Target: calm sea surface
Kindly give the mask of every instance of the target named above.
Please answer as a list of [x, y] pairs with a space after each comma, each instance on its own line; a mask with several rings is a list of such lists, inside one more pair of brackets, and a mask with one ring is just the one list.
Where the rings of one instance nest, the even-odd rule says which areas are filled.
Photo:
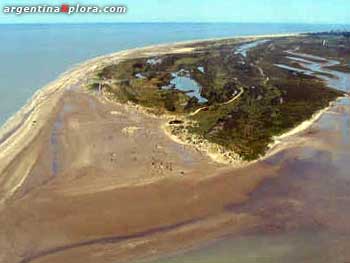
[[87, 59], [108, 53], [131, 48], [160, 43], [188, 40], [258, 34], [286, 33], [338, 29], [343, 29], [345, 26], [335, 25], [311, 25], [279, 24], [231, 24], [168, 23], [164, 24], [156, 23], [126, 24], [50, 25], [0, 25], [0, 55], [1, 59], [0, 68], [0, 125], [4, 123], [8, 118], [21, 108], [34, 92], [72, 66]]

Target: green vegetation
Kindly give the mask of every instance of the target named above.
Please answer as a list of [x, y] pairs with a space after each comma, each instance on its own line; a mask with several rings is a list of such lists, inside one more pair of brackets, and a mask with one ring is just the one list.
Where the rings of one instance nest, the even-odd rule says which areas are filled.
[[[234, 50], [238, 44], [234, 41], [222, 41], [198, 43], [195, 47], [201, 52], [167, 55], [160, 57], [132, 59], [106, 67], [100, 72], [97, 77], [102, 86], [105, 95], [121, 102], [130, 102], [144, 106], [157, 114], [171, 113], [182, 119], [188, 119], [193, 125], [180, 127], [209, 141], [215, 143], [235, 152], [246, 160], [253, 160], [264, 154], [274, 135], [278, 135], [294, 127], [310, 117], [317, 111], [327, 106], [330, 102], [343, 93], [326, 87], [324, 83], [313, 77], [294, 73], [278, 68], [273, 65], [280, 63], [301, 68], [301, 66], [285, 58], [284, 51], [293, 49], [297, 47], [303, 52], [323, 56], [320, 43], [319, 36], [305, 36], [301, 38], [278, 38], [260, 45], [250, 51], [247, 57], [235, 54]], [[200, 103], [198, 98], [189, 96], [187, 92], [180, 90], [171, 83], [175, 73], [179, 76], [186, 76], [197, 82], [201, 86], [200, 95], [207, 101]], [[324, 52], [326, 56], [338, 57], [343, 53], [342, 49], [337, 51], [331, 47]], [[331, 38], [330, 46], [336, 46], [335, 42], [344, 44], [343, 40]], [[202, 108], [197, 114], [193, 114], [198, 108]], [[97, 89], [96, 83], [90, 86]], [[234, 98], [233, 102], [227, 103]]]

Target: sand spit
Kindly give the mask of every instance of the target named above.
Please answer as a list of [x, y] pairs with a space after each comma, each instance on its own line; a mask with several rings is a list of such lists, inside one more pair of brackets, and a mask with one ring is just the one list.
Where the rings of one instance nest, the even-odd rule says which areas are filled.
[[[283, 161], [261, 162], [239, 169], [214, 163], [189, 147], [173, 142], [177, 137], [164, 134], [160, 128], [167, 120], [144, 114], [146, 110], [139, 107], [109, 102], [103, 97], [92, 96], [81, 89], [69, 89], [80, 85], [100, 66], [133, 56], [150, 55], [150, 47], [116, 54], [94, 60], [79, 76], [72, 73], [52, 92], [43, 97], [40, 104], [28, 110], [29, 114], [15, 125], [12, 133], [20, 135], [18, 143], [12, 134], [1, 146], [11, 154], [7, 168], [3, 163], [5, 156], [1, 151], [1, 190], [7, 188], [2, 200], [9, 198], [0, 214], [0, 238], [0, 262], [48, 262], [52, 263], [71, 262], [77, 263], [114, 262], [131, 262], [135, 259], [158, 256], [205, 243], [228, 234], [253, 231], [256, 227], [277, 233], [300, 226], [305, 227], [305, 222], [314, 226], [310, 221], [309, 207], [305, 207], [305, 215], [291, 205], [293, 198], [306, 196], [297, 192], [286, 196], [283, 203], [277, 195], [276, 201], [270, 199], [254, 198], [253, 192], [268, 179], [283, 178], [288, 170], [295, 171], [294, 167], [303, 167], [305, 160], [297, 160], [301, 154], [292, 150], [282, 154]], [[58, 135], [60, 171], [44, 185], [37, 181], [28, 183], [32, 177], [39, 176], [29, 171], [49, 162], [47, 155], [49, 151], [43, 141], [52, 131], [53, 125], [63, 111], [62, 128]], [[249, 210], [233, 210], [237, 206], [250, 200], [262, 201], [263, 205], [256, 212]], [[289, 182], [282, 181], [277, 185], [287, 187], [275, 192], [284, 194], [301, 188], [292, 186]], [[318, 198], [329, 194], [316, 192], [315, 198], [310, 201], [311, 208], [323, 201]], [[173, 51], [167, 47], [151, 49], [154, 55]], [[315, 174], [322, 172], [336, 172], [316, 164]], [[327, 220], [333, 209], [318, 209]], [[132, 134], [124, 134], [131, 127], [139, 128]], [[290, 175], [293, 180], [302, 180], [303, 176]], [[316, 217], [315, 222], [325, 223], [323, 218]], [[335, 131], [334, 139], [339, 139], [339, 131]], [[9, 140], [17, 143], [12, 149]], [[310, 183], [320, 182], [317, 178]], [[316, 141], [319, 134], [313, 134]], [[341, 192], [339, 198], [347, 195]], [[285, 136], [281, 141], [288, 141]], [[303, 180], [300, 185], [305, 185]]]
[[190, 52], [194, 48], [184, 48], [182, 43], [167, 45], [158, 45], [127, 50], [108, 55], [95, 58], [76, 66], [62, 75], [56, 80], [36, 92], [26, 105], [3, 125], [0, 130], [0, 184], [3, 190], [0, 196], [0, 204], [10, 197], [22, 184], [25, 181], [26, 177], [36, 161], [37, 156], [28, 157], [25, 163], [13, 165], [18, 167], [9, 171], [11, 164], [15, 162], [18, 155], [26, 149], [35, 138], [37, 138], [53, 116], [57, 105], [65, 91], [71, 88], [78, 88], [86, 82], [93, 73], [104, 66], [113, 63], [117, 63], [127, 58], [145, 56], [164, 54], [174, 52]]
[[9, 139], [18, 128], [18, 126], [22, 126], [24, 122], [28, 119], [33, 112], [35, 107], [40, 105], [41, 102], [51, 96], [59, 90], [63, 90], [72, 86], [80, 81], [88, 79], [89, 74], [110, 63], [116, 63], [119, 61], [133, 57], [143, 57], [160, 55], [168, 53], [181, 53], [190, 52], [195, 49], [191, 47], [183, 47], [187, 45], [212, 41], [235, 39], [240, 39], [244, 42], [262, 38], [271, 38], [297, 36], [303, 33], [294, 33], [292, 34], [257, 35], [231, 37], [215, 38], [200, 40], [185, 41], [174, 43], [161, 44], [140, 48], [130, 49], [91, 59], [81, 64], [77, 65], [68, 71], [59, 76], [58, 79], [50, 83], [36, 92], [26, 105], [25, 105], [0, 128], [0, 146], [4, 148], [4, 141]]
[[[15, 162], [16, 157], [39, 135], [52, 116], [56, 106], [67, 89], [81, 86], [95, 71], [106, 65], [120, 61], [126, 58], [155, 56], [170, 53], [176, 53], [191, 52], [195, 49], [186, 45], [216, 40], [235, 39], [245, 41], [250, 41], [262, 38], [296, 36], [300, 34], [279, 34], [275, 35], [243, 36], [225, 38], [218, 38], [206, 40], [185, 41], [177, 43], [156, 45], [142, 48], [137, 48], [119, 52], [108, 55], [95, 58], [76, 66], [67, 72], [63, 74], [57, 79], [35, 93], [31, 100], [18, 112], [3, 125], [0, 130], [0, 175], [1, 173], [0, 184], [5, 189], [0, 197], [0, 204], [12, 195], [22, 184], [35, 162], [36, 157], [28, 158], [27, 163], [24, 163], [9, 174], [7, 171], [11, 163]], [[213, 160], [222, 162], [218, 156], [211, 151], [207, 151]]]
[[[55, 81], [49, 84], [42, 89], [35, 93], [31, 100], [0, 129], [0, 175], [1, 173], [0, 184], [4, 186], [5, 191], [0, 198], [2, 202], [12, 195], [22, 184], [35, 162], [35, 155], [24, 165], [26, 169], [18, 167], [18, 173], [12, 171], [11, 175], [5, 175], [9, 166], [15, 159], [40, 133], [52, 116], [56, 106], [62, 96], [67, 89], [77, 87], [85, 83], [94, 72], [106, 65], [134, 57], [142, 57], [155, 56], [170, 53], [181, 53], [194, 51], [194, 47], [189, 47], [186, 45], [204, 42], [228, 39], [236, 39], [244, 42], [263, 38], [284, 37], [297, 36], [301, 34], [279, 34], [275, 35], [241, 36], [232, 38], [218, 38], [206, 40], [185, 41], [177, 43], [156, 45], [142, 48], [137, 48], [119, 52], [108, 55], [95, 58], [76, 66], [67, 72], [63, 74]], [[241, 161], [238, 155], [232, 152], [227, 153], [217, 145], [202, 143], [197, 149], [207, 154], [210, 158], [216, 162], [233, 165], [239, 167], [250, 163]], [[184, 142], [183, 138], [176, 138], [168, 133], [169, 137], [177, 142], [188, 144], [188, 142]], [[299, 127], [295, 130], [302, 130], [305, 124]], [[287, 137], [287, 134], [282, 136]]]

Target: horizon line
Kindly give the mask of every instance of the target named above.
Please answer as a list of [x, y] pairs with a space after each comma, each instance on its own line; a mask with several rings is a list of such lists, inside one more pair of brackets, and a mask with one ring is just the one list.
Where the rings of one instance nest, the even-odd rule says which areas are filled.
[[72, 25], [77, 24], [75, 25], [90, 24], [274, 24], [297, 25], [329, 25], [346, 26], [350, 26], [350, 22], [348, 23], [339, 23], [321, 22], [317, 23], [309, 22], [239, 22], [209, 21], [204, 22], [202, 21], [168, 21], [164, 22], [160, 21], [120, 21], [102, 22], [96, 21], [66, 22], [1, 22], [0, 20], [0, 25], [55, 25], [53, 24], [60, 25], [58, 24], [67, 25]]

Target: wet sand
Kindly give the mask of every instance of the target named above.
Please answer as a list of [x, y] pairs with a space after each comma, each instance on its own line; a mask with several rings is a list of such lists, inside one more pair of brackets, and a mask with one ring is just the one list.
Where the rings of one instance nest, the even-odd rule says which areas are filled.
[[[82, 253], [81, 262], [93, 262], [90, 252], [93, 247], [103, 245], [103, 251], [110, 246], [122, 246], [134, 239], [149, 240], [144, 249], [153, 249], [154, 244], [160, 245], [158, 235], [170, 242], [170, 237], [177, 238], [182, 235], [190, 242], [196, 241], [189, 233], [199, 231], [198, 238], [204, 239], [199, 229], [204, 228], [204, 237], [206, 232], [222, 228], [231, 221], [242, 220], [242, 225], [254, 219], [243, 220], [244, 215], [222, 216], [221, 211], [227, 203], [243, 201], [247, 198], [246, 194], [257, 186], [272, 168], [267, 166], [256, 170], [252, 174], [248, 168], [232, 176], [232, 170], [213, 162], [205, 156], [189, 147], [177, 144], [167, 137], [160, 127], [164, 121], [146, 116], [139, 110], [123, 105], [112, 104], [77, 90], [70, 90], [62, 97], [55, 116], [51, 121], [51, 127], [42, 132], [39, 140], [34, 142], [33, 146], [37, 147], [38, 158], [26, 179], [6, 204], [0, 215], [0, 222], [6, 227], [1, 246], [8, 252], [4, 255], [15, 262], [78, 262], [74, 255]], [[131, 133], [122, 132], [129, 127], [138, 127]], [[101, 261], [110, 258], [107, 253], [101, 256]], [[173, 245], [164, 247], [164, 251], [177, 246]], [[216, 214], [222, 222], [218, 225]], [[126, 253], [128, 258], [135, 253]], [[37, 149], [30, 147], [30, 153]]]
[[[56, 95], [44, 97], [42, 104], [20, 126], [22, 137], [5, 139], [0, 157], [1, 189], [3, 204], [0, 209], [0, 224], [6, 227], [0, 228], [0, 262], [51, 262], [127, 262], [167, 255], [206, 244], [210, 240], [226, 240], [227, 236], [269, 238], [272, 233], [281, 235], [299, 231], [331, 231], [336, 237], [349, 234], [347, 204], [349, 147], [349, 99], [344, 99], [333, 106], [308, 130], [288, 138], [288, 148], [281, 148], [268, 158], [245, 167], [237, 168], [221, 165], [191, 147], [178, 144], [170, 139], [160, 128], [166, 120], [145, 115], [139, 108], [109, 102], [100, 97], [89, 94], [76, 85], [86, 73], [96, 69], [96, 61], [70, 79], [70, 89], [55, 89]], [[125, 55], [144, 55], [156, 51], [148, 49]], [[98, 63], [105, 63], [122, 58], [119, 54], [115, 57], [104, 58]], [[170, 52], [167, 47], [156, 52]], [[345, 248], [347, 237], [340, 241]]]
[[298, 136], [299, 140], [303, 141], [302, 145], [287, 149], [264, 161], [268, 165], [278, 166], [278, 175], [266, 180], [251, 194], [248, 200], [240, 204], [231, 204], [226, 206], [226, 210], [235, 214], [239, 213], [248, 214], [259, 219], [253, 227], [246, 228], [239, 234], [229, 231], [199, 248], [184, 252], [179, 252], [171, 256], [145, 262], [164, 263], [196, 262], [201, 263], [216, 262], [220, 263], [281, 262], [310, 262], [314, 263], [339, 262], [348, 262], [350, 258], [350, 227], [349, 223], [350, 189], [349, 165], [350, 157], [350, 99], [343, 99], [328, 111], [314, 124], [309, 132]]
[[[263, 239], [267, 250], [257, 250], [257, 257], [277, 259], [283, 251], [274, 256], [271, 250], [278, 249], [279, 242], [287, 242], [286, 246], [296, 246], [300, 240], [308, 240], [316, 234], [320, 237], [316, 242], [327, 241], [337, 248], [346, 247], [349, 232], [348, 219], [348, 167], [350, 144], [344, 142], [349, 139], [349, 133], [342, 132], [350, 127], [345, 118], [350, 114], [349, 105], [338, 105], [325, 114], [312, 128], [310, 132], [297, 136], [304, 144], [283, 151], [266, 160], [241, 169], [228, 169], [209, 162], [199, 153], [178, 146], [162, 134], [147, 135], [147, 128], [140, 129], [132, 135], [122, 135], [123, 126], [132, 124], [121, 120], [125, 115], [110, 114], [110, 104], [99, 104], [96, 98], [73, 92], [62, 100], [61, 107], [66, 108], [65, 121], [59, 126], [59, 152], [72, 143], [79, 144], [80, 131], [88, 138], [95, 139], [101, 135], [97, 127], [102, 126], [111, 132], [102, 137], [96, 152], [100, 157], [94, 155], [94, 146], [86, 143], [82, 150], [59, 160], [56, 174], [33, 173], [0, 214], [0, 223], [6, 226], [1, 245], [7, 252], [3, 262], [128, 262], [194, 248], [211, 240], [224, 240], [209, 246], [215, 253], [217, 246], [234, 243], [234, 248], [241, 247], [241, 253], [237, 251], [231, 255], [249, 261], [244, 255], [244, 243], [255, 244], [258, 248]], [[145, 158], [145, 152], [156, 157], [157, 151], [142, 144], [142, 153], [126, 155], [128, 144], [137, 147], [138, 140], [145, 140], [144, 136], [151, 141], [154, 135], [156, 143], [163, 139], [162, 147], [158, 148], [163, 162], [173, 162], [173, 170], [160, 173], [159, 166], [153, 169], [159, 172], [154, 174], [150, 169], [139, 166], [134, 157]], [[83, 168], [79, 160], [83, 153], [86, 158], [100, 158], [93, 167]], [[293, 258], [304, 259], [301, 249], [299, 254], [291, 253], [285, 262], [291, 262]], [[72, 105], [77, 99], [85, 111], [76, 111]], [[122, 167], [125, 161], [138, 167], [129, 166], [128, 172]], [[165, 157], [163, 149], [171, 149], [172, 154]], [[136, 128], [138, 111], [136, 109], [133, 124]], [[143, 162], [153, 167], [151, 157]], [[205, 260], [204, 248], [198, 256]], [[338, 258], [346, 257], [347, 253], [339, 252]], [[97, 130], [85, 128], [89, 125], [96, 125]], [[271, 247], [265, 244], [276, 239], [281, 241], [272, 243]], [[49, 155], [46, 151], [42, 158], [47, 161]], [[118, 139], [118, 143], [113, 143], [112, 134]], [[332, 240], [327, 236], [321, 233], [332, 233]], [[184, 256], [192, 260], [193, 252]], [[110, 146], [117, 155], [111, 155]], [[117, 110], [122, 112], [125, 107], [121, 106]], [[92, 108], [97, 116], [92, 116]], [[319, 262], [316, 257], [311, 262]], [[216, 258], [220, 261], [220, 252]]]
[[[24, 150], [29, 148], [31, 143], [40, 136], [44, 129], [50, 129], [53, 119], [53, 115], [57, 114], [56, 107], [66, 90], [83, 85], [99, 69], [108, 64], [117, 63], [127, 58], [138, 57], [144, 57], [169, 53], [177, 53], [190, 52], [195, 49], [190, 46], [196, 43], [202, 43], [203, 39], [199, 41], [194, 41], [171, 44], [165, 44], [123, 51], [93, 59], [79, 65], [67, 72], [63, 74], [56, 80], [37, 92], [29, 102], [17, 113], [2, 126], [0, 130], [0, 184], [2, 187], [0, 194], [0, 207], [17, 190], [28, 176], [29, 171], [33, 169], [33, 165], [38, 157], [33, 153], [24, 160], [22, 166], [17, 165], [16, 159]], [[252, 36], [243, 38], [234, 38], [239, 42], [250, 41], [261, 38], [264, 38], [268, 36]], [[270, 37], [292, 36], [288, 34], [286, 35], [275, 35]]]
[[[173, 255], [146, 262], [163, 263], [196, 262], [200, 263], [215, 262], [221, 263], [282, 262], [349, 262], [350, 227], [349, 223], [350, 215], [348, 208], [350, 204], [350, 180], [349, 173], [350, 151], [350, 101], [349, 96], [338, 100], [321, 113], [304, 133], [292, 132], [286, 137], [282, 137], [284, 145], [290, 145], [281, 151], [271, 150], [270, 156], [262, 161], [259, 165], [271, 165], [278, 168], [276, 175], [263, 181], [258, 188], [250, 194], [248, 199], [238, 205], [234, 203], [226, 206], [226, 210], [236, 214], [247, 214], [260, 219], [239, 233], [229, 231], [199, 248], [181, 251]], [[324, 70], [328, 73], [332, 73], [335, 77], [331, 79], [322, 77], [331, 86], [344, 91], [349, 91], [350, 87], [346, 80], [350, 75], [345, 76], [340, 73]], [[315, 71], [323, 70], [328, 63], [324, 61], [322, 67], [317, 66]], [[310, 68], [316, 66], [309, 63]]]

